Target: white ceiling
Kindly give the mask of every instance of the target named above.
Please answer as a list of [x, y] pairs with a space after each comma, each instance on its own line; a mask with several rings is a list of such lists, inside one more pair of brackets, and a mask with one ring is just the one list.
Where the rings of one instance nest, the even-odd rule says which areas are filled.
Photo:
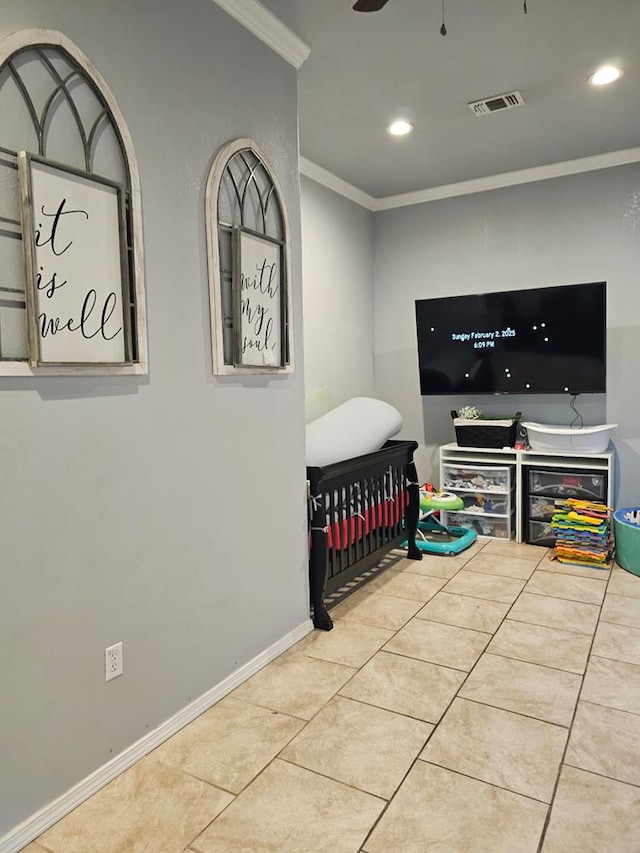
[[[390, 0], [382, 11], [365, 14], [352, 11], [353, 0], [261, 0], [262, 4], [311, 47], [311, 53], [299, 72], [300, 154], [376, 199], [640, 146], [640, 0], [528, 0], [528, 15], [523, 15], [522, 0], [445, 0], [448, 36], [440, 36], [441, 0]], [[525, 106], [475, 118], [466, 105], [469, 101], [517, 89], [525, 97]], [[602, 63], [613, 61], [623, 65], [625, 75], [611, 86], [597, 89], [588, 85], [585, 78]], [[392, 139], [385, 131], [387, 124], [400, 116], [416, 125], [413, 135]]]

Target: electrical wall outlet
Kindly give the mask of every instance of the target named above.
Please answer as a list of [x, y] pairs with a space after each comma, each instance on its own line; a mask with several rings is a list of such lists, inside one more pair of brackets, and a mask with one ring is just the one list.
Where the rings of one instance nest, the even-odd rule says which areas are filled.
[[123, 644], [120, 642], [105, 649], [105, 680], [109, 681], [123, 674]]

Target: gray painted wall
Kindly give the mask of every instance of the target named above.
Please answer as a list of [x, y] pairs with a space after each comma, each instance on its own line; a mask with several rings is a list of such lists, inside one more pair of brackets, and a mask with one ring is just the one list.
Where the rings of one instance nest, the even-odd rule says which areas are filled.
[[636, 164], [381, 212], [374, 218], [375, 274], [375, 375], [378, 394], [399, 408], [404, 418], [403, 437], [418, 439], [422, 446], [416, 458], [422, 480], [437, 478], [437, 445], [455, 440], [449, 410], [473, 402], [491, 413], [522, 410], [524, 418], [545, 423], [568, 424], [573, 417], [567, 397], [547, 396], [482, 397], [475, 400], [445, 396], [420, 398], [418, 378], [414, 302], [419, 298], [605, 280], [608, 284], [608, 394], [579, 396], [577, 403], [587, 424], [610, 422], [620, 424], [613, 437], [618, 456], [617, 506], [640, 504], [640, 399], [637, 393], [637, 367], [640, 362], [640, 165]]
[[[82, 0], [0, 0], [0, 34], [34, 26], [62, 30], [90, 57], [113, 91], [132, 133], [142, 180], [151, 374], [148, 379], [70, 378], [0, 379], [0, 585], [0, 836], [308, 619], [302, 367], [296, 71], [209, 0], [113, 0], [101, 3]], [[282, 182], [291, 218], [297, 373], [290, 377], [216, 380], [211, 374], [204, 216], [204, 186], [212, 158], [222, 144], [239, 136], [253, 137], [265, 152]], [[104, 683], [104, 647], [123, 640], [125, 676]]]
[[373, 356], [373, 214], [360, 206], [307, 178], [301, 177], [301, 210], [304, 247], [303, 268], [305, 387], [309, 393], [326, 387], [336, 405], [354, 396], [375, 396]]

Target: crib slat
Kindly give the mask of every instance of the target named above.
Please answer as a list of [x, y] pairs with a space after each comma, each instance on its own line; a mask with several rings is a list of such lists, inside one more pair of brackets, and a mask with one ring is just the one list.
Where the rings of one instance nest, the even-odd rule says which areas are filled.
[[375, 534], [375, 546], [376, 550], [383, 545], [382, 508], [383, 495], [382, 482], [382, 478], [380, 474], [377, 474], [374, 479], [374, 507], [376, 527]]
[[338, 552], [338, 571], [342, 572], [346, 569], [348, 565], [346, 561], [347, 551], [345, 547], [345, 534], [348, 542], [347, 520], [345, 522], [345, 505], [343, 488], [339, 488], [337, 495], [337, 515], [340, 532], [340, 546]]
[[334, 523], [337, 515], [337, 508], [335, 502], [335, 494], [332, 487], [328, 493], [329, 501], [329, 505], [328, 522], [332, 530], [333, 538], [332, 547], [329, 552], [329, 557], [328, 578], [332, 578], [338, 573], [339, 569], [336, 563], [337, 555], [337, 538], [339, 530]]
[[[354, 551], [355, 561], [361, 560], [364, 554], [364, 548], [366, 532], [366, 510], [364, 500], [363, 481], [361, 478], [356, 481], [356, 493], [358, 517], [356, 519], [356, 538]], [[357, 534], [360, 530], [360, 535]]]

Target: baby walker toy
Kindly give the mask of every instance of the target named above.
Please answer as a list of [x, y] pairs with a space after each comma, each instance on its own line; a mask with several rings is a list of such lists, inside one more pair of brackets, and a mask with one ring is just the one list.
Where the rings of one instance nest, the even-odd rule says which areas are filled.
[[[426, 486], [420, 488], [420, 513], [415, 543], [420, 551], [448, 556], [459, 554], [475, 542], [478, 535], [475, 529], [456, 526], [446, 527], [434, 515], [439, 510], [456, 511], [462, 509], [464, 505], [461, 497], [452, 493], [434, 491]], [[407, 547], [408, 543], [404, 541], [403, 547]]]

